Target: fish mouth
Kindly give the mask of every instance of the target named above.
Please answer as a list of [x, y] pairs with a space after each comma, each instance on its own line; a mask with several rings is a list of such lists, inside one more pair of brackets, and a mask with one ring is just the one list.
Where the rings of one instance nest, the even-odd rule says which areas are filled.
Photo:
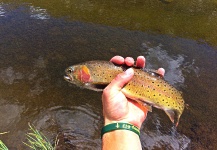
[[67, 81], [71, 80], [70, 79], [70, 77], [66, 75], [65, 74], [64, 79]]
[[74, 67], [70, 67], [66, 69], [65, 72], [66, 75], [64, 77], [65, 80], [69, 82], [72, 82], [73, 80], [73, 78], [71, 74], [72, 73], [74, 72]]
[[65, 75], [64, 78], [66, 81], [71, 82], [73, 81], [73, 77], [72, 79], [69, 75]]

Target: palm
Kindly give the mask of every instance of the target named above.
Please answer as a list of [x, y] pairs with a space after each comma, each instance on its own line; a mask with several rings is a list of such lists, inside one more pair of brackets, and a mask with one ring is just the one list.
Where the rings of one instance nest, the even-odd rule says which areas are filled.
[[114, 95], [110, 95], [110, 96], [105, 98], [108, 100], [104, 100], [108, 102], [108, 101], [110, 102], [106, 104], [107, 106], [108, 107], [104, 107], [104, 112], [107, 112], [103, 114], [106, 115], [104, 116], [110, 120], [116, 121], [120, 121], [129, 122], [139, 127], [140, 127], [142, 122], [144, 121], [146, 117], [147, 111], [143, 111], [142, 109], [138, 109], [139, 106], [140, 108], [140, 105], [134, 101], [130, 100], [127, 99], [124, 94], [120, 91]]

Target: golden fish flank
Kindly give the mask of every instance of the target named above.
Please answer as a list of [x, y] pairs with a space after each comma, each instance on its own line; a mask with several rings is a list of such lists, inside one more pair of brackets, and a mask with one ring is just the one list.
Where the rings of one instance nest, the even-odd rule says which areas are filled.
[[[127, 84], [125, 86], [122, 91], [127, 97], [140, 103], [143, 102], [149, 106], [153, 106], [160, 109], [164, 110], [169, 117], [172, 122], [178, 125], [180, 117], [184, 109], [184, 101], [182, 97], [180, 92], [178, 91], [159, 76], [154, 73], [146, 72], [142, 70], [137, 68], [133, 68], [135, 73], [131, 81]], [[105, 61], [90, 61], [76, 65], [74, 65], [66, 69], [66, 74], [65, 79], [71, 83], [78, 85], [78, 86], [97, 91], [102, 91], [104, 87], [110, 83], [118, 74], [124, 71], [127, 67], [115, 65], [113, 63]]]

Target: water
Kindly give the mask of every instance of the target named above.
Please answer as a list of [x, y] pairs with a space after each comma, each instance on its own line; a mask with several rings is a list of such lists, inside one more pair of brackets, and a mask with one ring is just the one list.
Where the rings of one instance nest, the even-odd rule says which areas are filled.
[[[173, 128], [170, 121], [163, 111], [155, 109], [148, 116], [141, 129], [141, 142], [144, 149], [213, 149], [217, 146], [216, 117], [217, 97], [215, 93], [217, 89], [217, 82], [216, 78], [217, 70], [217, 55], [215, 37], [217, 35], [213, 29], [215, 25], [214, 6], [215, 1], [190, 1], [187, 6], [192, 8], [191, 12], [187, 15], [185, 10], [191, 11], [183, 3], [176, 1], [169, 3], [159, 1], [148, 3], [144, 10], [153, 16], [160, 17], [157, 19], [147, 19], [153, 23], [143, 27], [146, 15], [134, 20], [145, 4], [138, 1], [131, 1], [120, 6], [122, 1], [114, 3], [95, 1], [50, 1], [46, 3], [35, 1], [19, 1], [13, 2], [5, 1], [0, 4], [0, 110], [1, 117], [0, 126], [0, 133], [10, 131], [0, 137], [10, 149], [29, 149], [21, 142], [25, 140], [25, 135], [28, 131], [28, 122], [34, 124], [36, 128], [43, 132], [53, 144], [57, 136], [59, 140], [58, 149], [101, 149], [100, 131], [103, 125], [101, 93], [79, 88], [64, 81], [63, 77], [65, 68], [79, 62], [98, 59], [109, 60], [113, 55], [131, 56], [135, 58], [139, 55], [144, 55], [147, 60], [147, 68], [154, 68], [162, 67], [166, 69], [165, 79], [170, 83], [183, 92], [184, 99], [189, 106], [183, 113], [177, 130]], [[167, 26], [165, 22], [167, 13], [171, 10], [181, 13], [169, 15], [179, 15], [181, 19], [192, 15], [192, 20], [188, 20], [189, 26], [181, 29], [177, 26]], [[212, 20], [206, 28], [201, 24], [194, 28], [196, 18], [201, 22], [207, 17]], [[159, 8], [163, 14], [159, 16], [154, 8]], [[180, 20], [171, 19], [175, 25], [180, 24]], [[196, 12], [205, 12], [195, 18]], [[131, 7], [127, 12], [119, 11]], [[131, 14], [127, 20], [126, 14]], [[155, 22], [161, 18], [162, 22]], [[199, 32], [199, 28], [204, 29]], [[120, 13], [111, 13], [113, 11]], [[152, 5], [151, 9], [147, 8]], [[208, 13], [212, 11], [212, 15]]]

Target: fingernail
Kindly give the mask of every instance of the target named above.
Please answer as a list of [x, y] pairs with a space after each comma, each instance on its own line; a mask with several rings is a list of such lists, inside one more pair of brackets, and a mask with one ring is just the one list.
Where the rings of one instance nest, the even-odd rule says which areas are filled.
[[131, 68], [130, 68], [125, 71], [123, 76], [121, 77], [126, 77], [131, 76], [134, 72], [135, 71]]

